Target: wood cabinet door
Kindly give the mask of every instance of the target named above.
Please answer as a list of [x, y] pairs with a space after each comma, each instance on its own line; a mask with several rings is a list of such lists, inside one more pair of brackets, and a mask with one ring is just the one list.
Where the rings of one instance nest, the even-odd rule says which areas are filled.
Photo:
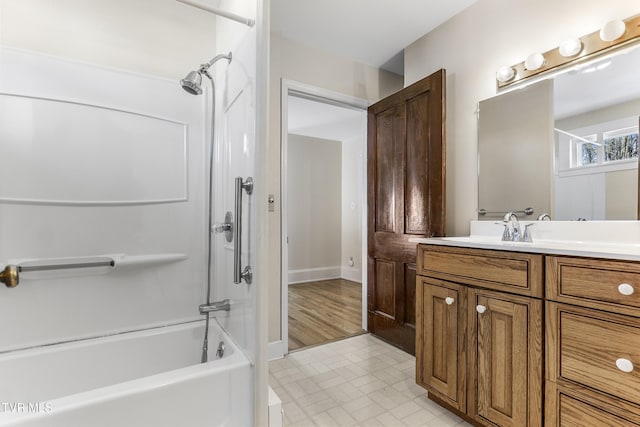
[[536, 299], [480, 290], [470, 290], [473, 296], [469, 298], [470, 374], [468, 415], [483, 424], [509, 427], [540, 426], [542, 422], [541, 412], [542, 404], [542, 302]]
[[410, 353], [415, 355], [415, 325], [416, 243], [409, 242], [409, 238], [440, 236], [444, 235], [445, 207], [445, 180], [444, 105], [445, 71], [441, 70], [368, 107], [368, 146], [367, 150], [368, 176], [368, 328], [370, 332]]
[[453, 407], [462, 412], [466, 412], [466, 377], [465, 336], [466, 314], [467, 308], [465, 287], [452, 283], [418, 276], [416, 296], [417, 300], [416, 347], [416, 381], [430, 392], [435, 394]]

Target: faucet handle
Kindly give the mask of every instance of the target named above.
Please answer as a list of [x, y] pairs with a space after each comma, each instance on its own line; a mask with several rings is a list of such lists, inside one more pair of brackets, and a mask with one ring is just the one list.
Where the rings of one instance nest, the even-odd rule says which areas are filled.
[[518, 218], [515, 212], [513, 211], [508, 211], [504, 216], [503, 221], [507, 222], [511, 221], [512, 218], [514, 218], [517, 220]]
[[215, 223], [212, 227], [211, 232], [220, 233], [224, 233], [227, 242], [231, 242], [233, 239], [233, 218], [232, 214], [229, 210], [225, 215], [224, 223]]
[[504, 228], [503, 233], [501, 239], [503, 241], [511, 241], [512, 239], [512, 235], [509, 229], [509, 221], [504, 221], [500, 222], [496, 222], [493, 224], [500, 225], [504, 225]]
[[531, 243], [532, 241], [530, 229], [528, 228], [535, 225], [535, 223], [529, 223], [531, 224], [526, 224], [525, 227], [522, 241], [525, 242]]
[[522, 239], [520, 233], [521, 232], [519, 228], [517, 227], [513, 227], [511, 238], [512, 241], [517, 242], [522, 241]]

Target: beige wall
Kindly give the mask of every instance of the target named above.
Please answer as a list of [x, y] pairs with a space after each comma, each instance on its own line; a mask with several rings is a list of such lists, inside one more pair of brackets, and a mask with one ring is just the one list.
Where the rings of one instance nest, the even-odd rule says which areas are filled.
[[594, 31], [609, 20], [622, 19], [637, 14], [640, 10], [638, 0], [619, 0], [606, 2], [601, 0], [540, 0], [536, 1], [520, 0], [479, 0], [476, 3], [412, 44], [405, 49], [405, 86], [442, 68], [447, 69], [447, 235], [466, 235], [469, 231], [469, 221], [474, 218], [477, 207], [477, 130], [475, 112], [477, 102], [495, 95], [495, 70], [502, 65], [518, 64], [530, 53], [553, 49], [566, 38], [580, 36]]
[[96, 64], [176, 79], [180, 79], [190, 70], [212, 57], [215, 51], [216, 21], [215, 16], [170, 0], [54, 0], [0, 0], [0, 45], [25, 49]]
[[287, 198], [288, 202], [287, 225], [289, 248], [289, 270], [304, 270], [340, 266], [342, 203], [341, 191], [342, 181], [342, 142], [297, 135], [289, 134], [287, 142]]
[[374, 102], [402, 88], [402, 77], [319, 50], [305, 46], [272, 33], [270, 47], [269, 124], [267, 154], [267, 193], [275, 195], [275, 212], [270, 212], [268, 222], [268, 271], [269, 301], [269, 342], [280, 340], [281, 307], [280, 208], [280, 131], [280, 101], [281, 79], [287, 79]]
[[[539, 214], [551, 212], [553, 164], [553, 81], [546, 80], [520, 90], [510, 92], [480, 102], [479, 111], [478, 134], [479, 175], [478, 198], [479, 207], [491, 212], [505, 212], [522, 210], [528, 207], [534, 208], [534, 214], [530, 217], [518, 214], [521, 219], [535, 219]], [[488, 214], [477, 218], [494, 221], [504, 216], [499, 214]]]
[[[289, 283], [319, 277], [323, 274], [333, 278], [338, 274], [345, 279], [361, 282], [362, 269], [362, 180], [364, 135], [342, 141], [335, 141], [288, 134], [287, 160], [288, 168], [287, 181], [289, 257]], [[348, 266], [349, 258], [353, 258], [354, 266]]]
[[606, 220], [628, 220], [637, 218], [638, 207], [637, 203], [638, 197], [637, 187], [638, 177], [638, 169], [633, 169], [606, 173], [606, 188], [605, 192], [606, 196]]
[[[342, 141], [342, 217], [341, 256], [342, 278], [355, 281], [361, 282], [362, 268], [362, 206], [363, 200], [362, 189], [366, 184], [362, 183], [362, 170], [365, 166], [364, 159], [366, 155], [363, 151], [364, 143], [362, 136]], [[353, 258], [354, 265], [350, 267], [348, 263], [350, 257]], [[363, 127], [366, 125], [363, 119]]]

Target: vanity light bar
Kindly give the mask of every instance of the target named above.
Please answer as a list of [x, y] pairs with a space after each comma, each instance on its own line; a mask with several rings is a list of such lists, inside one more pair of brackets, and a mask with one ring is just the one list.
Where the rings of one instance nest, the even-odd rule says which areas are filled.
[[[544, 62], [537, 68], [530, 66], [534, 59], [540, 59], [531, 55], [527, 60], [512, 66], [513, 77], [505, 81], [504, 76], [508, 74], [502, 69], [510, 67], [501, 67], [496, 79], [498, 89], [504, 88], [530, 78], [556, 69], [570, 63], [580, 63], [596, 57], [609, 51], [632, 43], [640, 38], [640, 15], [636, 15], [623, 21], [613, 21], [607, 24], [603, 28], [578, 39], [582, 47], [574, 56], [562, 56], [571, 50], [564, 46], [550, 50], [542, 54]], [[621, 35], [614, 40], [606, 41], [602, 38], [601, 33], [605, 28], [614, 27], [618, 30], [620, 25], [611, 25], [615, 23], [624, 23], [625, 28]], [[526, 61], [529, 68], [524, 65]], [[608, 30], [607, 34], [612, 32]], [[612, 37], [603, 37], [607, 39]]]

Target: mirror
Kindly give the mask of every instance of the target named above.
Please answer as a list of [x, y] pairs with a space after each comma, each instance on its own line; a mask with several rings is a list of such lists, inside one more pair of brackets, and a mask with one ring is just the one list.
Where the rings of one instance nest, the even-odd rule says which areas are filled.
[[520, 219], [533, 220], [547, 212], [553, 220], [638, 220], [638, 124], [640, 113], [640, 82], [636, 71], [640, 65], [640, 47], [618, 52], [591, 62], [570, 68], [559, 74], [531, 85], [495, 96], [479, 103], [478, 134], [479, 204], [478, 219], [497, 220], [509, 211], [516, 211]]

